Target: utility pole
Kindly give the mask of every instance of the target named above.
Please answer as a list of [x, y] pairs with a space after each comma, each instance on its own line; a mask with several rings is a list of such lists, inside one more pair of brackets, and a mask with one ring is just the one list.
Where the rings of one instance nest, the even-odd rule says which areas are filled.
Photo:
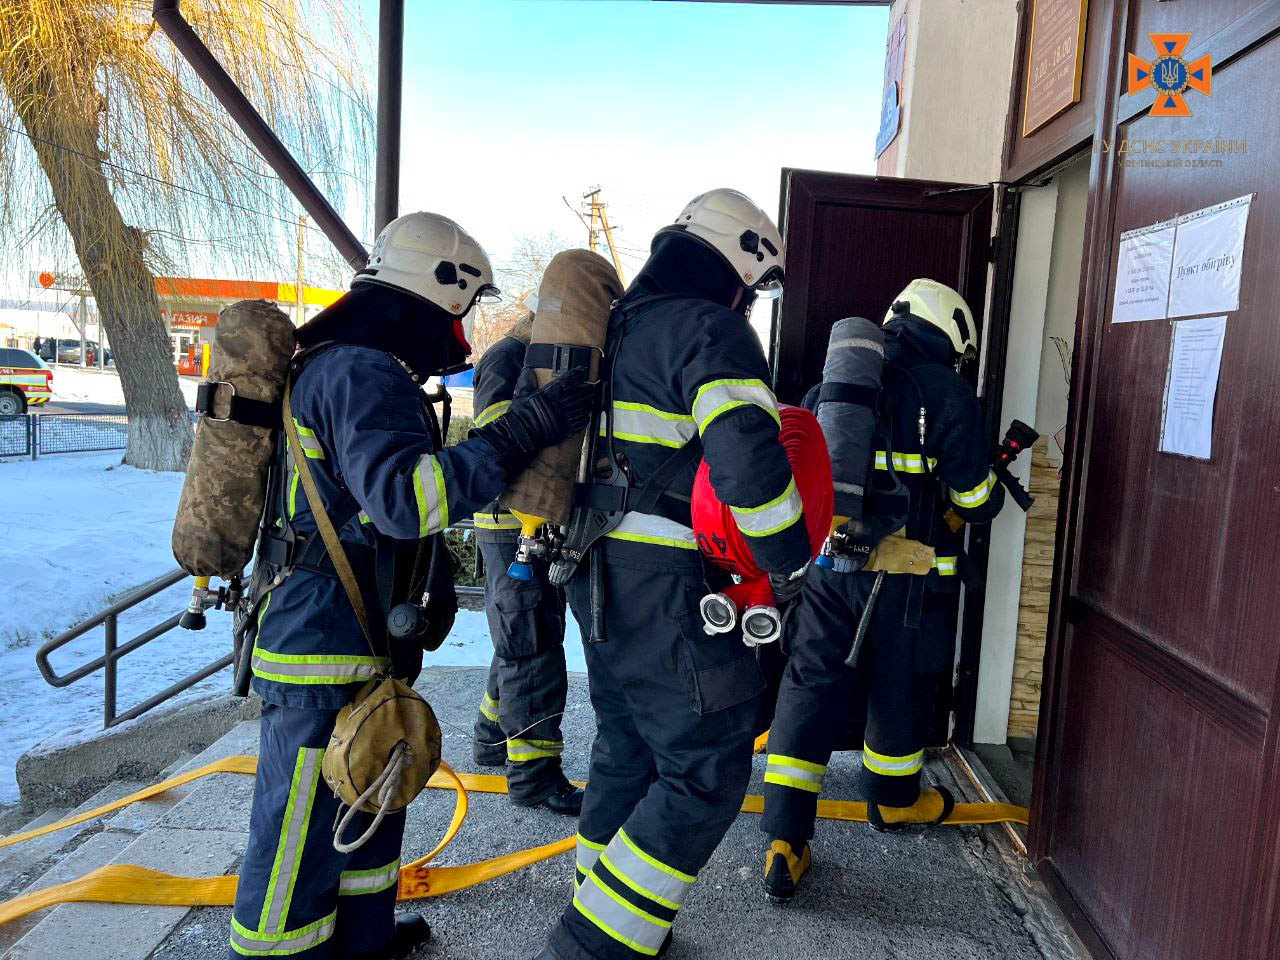
[[302, 326], [305, 320], [304, 275], [305, 241], [305, 231], [308, 217], [304, 213], [299, 216], [297, 232], [296, 267], [296, 313], [295, 326]]
[[626, 282], [621, 261], [613, 237], [613, 228], [608, 219], [607, 206], [600, 198], [602, 188], [598, 186], [584, 194], [583, 199], [588, 202], [590, 219], [588, 224], [589, 238], [589, 248], [594, 252], [598, 252], [599, 234], [603, 233], [615, 269], [624, 286]]

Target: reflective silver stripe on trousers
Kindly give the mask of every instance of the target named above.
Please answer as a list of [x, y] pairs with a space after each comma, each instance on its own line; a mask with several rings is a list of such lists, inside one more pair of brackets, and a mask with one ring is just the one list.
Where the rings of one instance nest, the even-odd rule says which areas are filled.
[[330, 939], [336, 926], [336, 911], [318, 921], [295, 931], [289, 931], [281, 935], [271, 935], [255, 934], [233, 919], [230, 940], [232, 948], [243, 955], [285, 956], [300, 953]]
[[671, 922], [650, 914], [611, 890], [593, 874], [589, 874], [578, 886], [573, 899], [574, 906], [606, 934], [631, 949], [646, 956], [656, 956], [662, 945], [671, 926]]
[[741, 532], [749, 536], [764, 536], [780, 531], [796, 520], [802, 514], [803, 504], [793, 477], [783, 494], [779, 497], [759, 507], [747, 508], [729, 507]]
[[857, 496], [862, 496], [866, 490], [863, 485], [834, 481], [834, 491], [842, 493], [846, 493]]
[[601, 859], [606, 867], [630, 886], [656, 902], [671, 909], [679, 910], [695, 881], [694, 877], [666, 865], [644, 852], [629, 838], [624, 830], [620, 830], [601, 855]]
[[[279, 933], [283, 931], [293, 884], [299, 866], [311, 811], [313, 797], [318, 777], [318, 771], [324, 752], [323, 748], [302, 748], [299, 753], [288, 806], [289, 820], [283, 824], [281, 844], [273, 871], [273, 887], [269, 894], [272, 906], [261, 924], [264, 931]], [[286, 885], [283, 890], [279, 886], [282, 881]]]
[[340, 876], [339, 895], [356, 895], [381, 892], [399, 881], [400, 859], [396, 860], [384, 867], [357, 871], [344, 871]]
[[578, 833], [576, 845], [576, 868], [584, 874], [590, 873], [605, 848], [604, 844], [597, 844], [586, 840], [582, 835]]

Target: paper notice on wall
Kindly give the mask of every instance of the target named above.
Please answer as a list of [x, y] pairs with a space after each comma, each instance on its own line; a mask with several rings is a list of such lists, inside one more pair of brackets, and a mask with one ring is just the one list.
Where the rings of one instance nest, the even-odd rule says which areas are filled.
[[1117, 323], [1164, 319], [1167, 315], [1171, 267], [1174, 255], [1176, 227], [1171, 224], [1166, 226], [1157, 225], [1123, 233], [1119, 245], [1112, 322]]
[[1211, 458], [1213, 415], [1227, 320], [1225, 316], [1173, 322], [1173, 334], [1166, 380], [1159, 451], [1203, 459]]
[[1179, 218], [1173, 261], [1168, 314], [1170, 318], [1238, 310], [1245, 237], [1252, 196], [1247, 196]]

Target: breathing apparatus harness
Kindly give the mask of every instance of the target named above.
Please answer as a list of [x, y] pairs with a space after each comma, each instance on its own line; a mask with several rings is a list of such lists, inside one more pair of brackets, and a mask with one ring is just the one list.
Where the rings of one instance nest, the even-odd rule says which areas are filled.
[[[605, 353], [599, 367], [602, 386], [599, 406], [591, 418], [572, 496], [569, 524], [559, 529], [547, 523], [536, 537], [520, 536], [515, 563], [527, 563], [536, 558], [550, 562], [548, 580], [553, 586], [565, 587], [585, 558], [590, 562], [590, 622], [588, 642], [605, 643], [604, 606], [604, 567], [598, 552], [590, 550], [598, 540], [618, 528], [627, 512], [650, 513], [678, 476], [702, 456], [701, 440], [696, 435], [664, 460], [643, 483], [636, 486], [627, 456], [615, 449], [612, 416], [614, 368], [625, 339], [640, 309], [668, 296], [654, 293], [629, 302], [615, 301], [612, 308]], [[531, 344], [527, 349], [525, 364], [553, 370], [557, 374], [591, 360], [593, 348], [558, 344]]]

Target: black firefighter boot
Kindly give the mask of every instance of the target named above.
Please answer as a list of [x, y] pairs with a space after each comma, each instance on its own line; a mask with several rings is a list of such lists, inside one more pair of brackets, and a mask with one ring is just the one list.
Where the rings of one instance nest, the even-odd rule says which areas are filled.
[[[532, 960], [560, 960], [559, 956], [552, 952], [550, 946], [546, 945]], [[667, 954], [672, 943], [672, 931], [669, 930], [663, 942], [656, 955], [659, 960]]]
[[418, 914], [407, 912], [397, 912], [395, 919], [395, 927], [391, 943], [386, 947], [378, 951], [354, 955], [348, 960], [400, 960], [410, 955], [417, 947], [430, 941], [431, 937], [431, 929], [425, 918]]
[[580, 815], [584, 797], [584, 790], [566, 780], [556, 791], [546, 798], [533, 806], [541, 807], [561, 815], [576, 817]]

